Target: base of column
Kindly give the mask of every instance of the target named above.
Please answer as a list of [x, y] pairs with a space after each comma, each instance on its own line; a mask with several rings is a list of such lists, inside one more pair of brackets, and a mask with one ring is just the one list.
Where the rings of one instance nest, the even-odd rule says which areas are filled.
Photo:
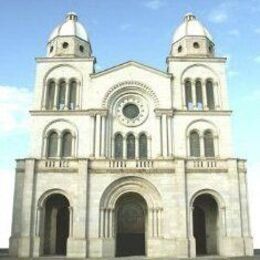
[[98, 258], [111, 257], [115, 257], [115, 239], [107, 239], [98, 238], [94, 239], [90, 239], [89, 242], [89, 257], [92, 258]]
[[30, 237], [26, 237], [28, 236], [24, 237], [11, 237], [9, 240], [10, 246], [9, 251], [9, 255], [12, 256], [23, 258], [30, 257]]
[[86, 239], [82, 238], [83, 239], [68, 238], [67, 243], [67, 257], [76, 258], [86, 258], [87, 256], [87, 243]]

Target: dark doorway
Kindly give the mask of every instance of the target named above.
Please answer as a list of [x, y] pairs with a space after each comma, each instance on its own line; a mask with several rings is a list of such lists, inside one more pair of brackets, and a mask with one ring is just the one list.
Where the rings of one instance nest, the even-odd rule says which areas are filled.
[[196, 240], [196, 251], [197, 255], [205, 255], [207, 251], [206, 250], [206, 228], [205, 223], [206, 225], [205, 219], [205, 215], [203, 210], [198, 207], [195, 207], [193, 213], [193, 220], [194, 232], [194, 236]]
[[117, 223], [116, 228], [116, 256], [124, 256], [145, 255], [145, 234], [146, 218], [147, 206], [145, 200], [139, 195], [135, 193], [128, 193], [119, 198], [116, 204], [116, 219]]
[[218, 255], [218, 206], [216, 201], [210, 194], [204, 194], [197, 197], [194, 202], [193, 219], [193, 234], [195, 238], [196, 242], [196, 255]]
[[45, 205], [45, 210], [44, 233], [44, 255], [66, 255], [67, 247], [67, 241], [69, 234], [69, 203], [67, 199], [63, 195], [59, 194], [54, 194], [47, 198]]

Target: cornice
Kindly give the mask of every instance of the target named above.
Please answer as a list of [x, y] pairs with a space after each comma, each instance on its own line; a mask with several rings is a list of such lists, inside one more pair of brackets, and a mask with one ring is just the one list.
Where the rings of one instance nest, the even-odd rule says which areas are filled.
[[96, 62], [96, 58], [94, 57], [87, 58], [75, 57], [36, 57], [35, 60], [38, 63], [42, 63], [59, 62], [91, 62]]
[[87, 115], [94, 116], [96, 115], [107, 116], [108, 112], [108, 110], [107, 109], [97, 108], [92, 108], [94, 109], [80, 110], [64, 110], [60, 111], [42, 110], [33, 110], [29, 111], [32, 117], [33, 116], [78, 116]]
[[181, 62], [207, 62], [216, 63], [224, 63], [228, 60], [227, 59], [226, 57], [194, 57], [183, 56], [185, 57], [173, 56], [168, 56], [166, 59], [167, 64], [172, 61]]
[[230, 116], [232, 114], [232, 110], [222, 110], [206, 111], [202, 111], [180, 110], [174, 110], [174, 115], [181, 115], [188, 116], [195, 115], [212, 116], [216, 115], [217, 116]]

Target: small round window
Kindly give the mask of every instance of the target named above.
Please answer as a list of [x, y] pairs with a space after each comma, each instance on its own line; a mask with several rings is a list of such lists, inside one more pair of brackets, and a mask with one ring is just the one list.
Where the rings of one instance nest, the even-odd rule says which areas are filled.
[[62, 46], [64, 49], [68, 48], [69, 45], [68, 42], [63, 42]]
[[197, 49], [200, 47], [199, 43], [198, 42], [194, 42], [193, 45], [194, 48]]
[[84, 46], [80, 45], [79, 48], [79, 49], [83, 54], [84, 50]]
[[130, 119], [136, 118], [139, 114], [140, 112], [138, 106], [134, 104], [127, 104], [123, 107], [123, 111], [122, 111], [124, 116]]
[[178, 53], [181, 53], [182, 51], [182, 46], [179, 46], [178, 49]]

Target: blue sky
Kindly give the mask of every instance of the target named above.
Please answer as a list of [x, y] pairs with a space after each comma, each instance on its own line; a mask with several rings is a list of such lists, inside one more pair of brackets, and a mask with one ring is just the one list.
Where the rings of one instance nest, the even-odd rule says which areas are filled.
[[209, 1], [201, 0], [99, 0], [10, 0], [1, 2], [0, 29], [1, 36], [0, 45], [0, 107], [2, 115], [0, 115], [0, 203], [5, 209], [5, 216], [0, 213], [0, 247], [7, 246], [10, 231], [14, 170], [14, 159], [24, 157], [28, 154], [29, 134], [28, 111], [31, 103], [35, 69], [34, 56], [45, 56], [47, 40], [50, 33], [55, 26], [64, 20], [64, 15], [69, 11], [75, 11], [79, 16], [81, 22], [85, 25], [90, 36], [93, 52], [97, 59], [97, 69], [101, 70], [128, 60], [136, 60], [163, 70], [166, 68], [165, 60], [169, 52], [172, 35], [174, 30], [181, 22], [185, 14], [189, 12], [194, 13], [213, 35], [216, 46], [217, 56], [224, 56], [228, 57], [227, 69], [229, 94], [231, 106], [234, 111], [233, 118], [233, 138], [236, 157], [248, 158], [248, 178], [249, 182], [252, 225], [253, 233], [255, 237], [255, 246], [260, 248], [260, 226], [257, 222], [260, 217], [259, 204], [257, 200], [260, 196], [260, 159], [258, 148], [260, 144], [258, 136], [260, 129], [260, 111], [259, 107], [260, 97], [259, 70], [260, 66], [260, 0], [228, 0], [224, 1], [216, 0]]

